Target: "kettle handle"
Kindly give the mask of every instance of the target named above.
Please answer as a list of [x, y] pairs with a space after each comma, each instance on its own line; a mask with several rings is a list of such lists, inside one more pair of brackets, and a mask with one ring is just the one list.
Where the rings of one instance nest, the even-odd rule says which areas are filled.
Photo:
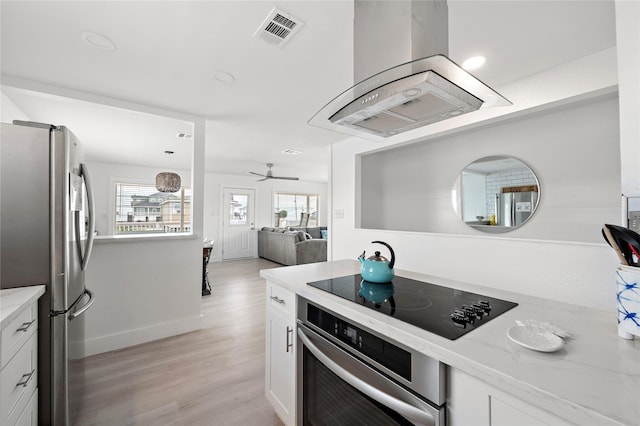
[[390, 245], [382, 241], [373, 241], [372, 244], [375, 243], [381, 244], [387, 247], [391, 254], [391, 259], [388, 265], [390, 269], [393, 269], [395, 261], [395, 255], [394, 251]]

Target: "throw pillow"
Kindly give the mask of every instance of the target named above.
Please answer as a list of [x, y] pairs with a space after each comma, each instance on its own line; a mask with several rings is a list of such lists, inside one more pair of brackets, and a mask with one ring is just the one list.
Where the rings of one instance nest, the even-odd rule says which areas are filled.
[[316, 238], [320, 239], [321, 237], [320, 227], [309, 227], [305, 230], [314, 238]]
[[321, 230], [321, 233], [322, 239], [327, 239], [328, 237], [328, 230], [323, 230], [325, 229]]

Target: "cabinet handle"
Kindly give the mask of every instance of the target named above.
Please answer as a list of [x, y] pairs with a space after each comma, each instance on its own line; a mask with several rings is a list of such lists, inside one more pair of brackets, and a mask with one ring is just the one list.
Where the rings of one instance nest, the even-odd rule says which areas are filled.
[[275, 302], [281, 304], [285, 304], [285, 300], [283, 299], [281, 299], [276, 296], [270, 296], [270, 299]]
[[16, 331], [17, 332], [27, 332], [28, 329], [35, 323], [36, 319], [31, 320], [33, 321], [23, 323]]
[[26, 387], [33, 376], [34, 372], [35, 374], [35, 369], [30, 372], [31, 373], [23, 374], [21, 378], [21, 379], [16, 385], [16, 387], [21, 386]]
[[[287, 326], [286, 337], [286, 352], [288, 353], [290, 349], [294, 348], [293, 347], [293, 328]], [[291, 335], [291, 339], [290, 337]]]

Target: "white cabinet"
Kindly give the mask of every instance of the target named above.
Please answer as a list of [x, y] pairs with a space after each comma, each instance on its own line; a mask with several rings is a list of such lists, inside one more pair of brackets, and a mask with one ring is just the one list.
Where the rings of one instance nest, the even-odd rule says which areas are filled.
[[2, 334], [0, 356], [1, 360], [0, 381], [0, 425], [37, 425], [37, 325], [37, 302], [33, 302], [21, 309], [15, 318], [2, 327]]
[[296, 347], [295, 318], [296, 314], [294, 293], [267, 281], [266, 317], [265, 395], [273, 406], [277, 414], [286, 425], [295, 425], [295, 393], [296, 359], [295, 353]]
[[15, 426], [38, 426], [38, 393], [37, 388], [30, 400], [25, 408], [22, 413], [20, 417], [15, 424]]
[[514, 397], [456, 369], [449, 367], [448, 376], [447, 419], [448, 426], [531, 426], [550, 425], [559, 426], [572, 424], [553, 414]]

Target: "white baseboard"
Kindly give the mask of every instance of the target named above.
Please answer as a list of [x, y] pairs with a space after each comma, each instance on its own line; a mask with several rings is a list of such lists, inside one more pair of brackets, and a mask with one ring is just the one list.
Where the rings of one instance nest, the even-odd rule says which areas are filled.
[[178, 335], [202, 329], [203, 325], [203, 315], [198, 316], [175, 321], [157, 324], [147, 327], [135, 329], [109, 335], [92, 338], [85, 341], [84, 354], [85, 357], [140, 344], [164, 338]]

